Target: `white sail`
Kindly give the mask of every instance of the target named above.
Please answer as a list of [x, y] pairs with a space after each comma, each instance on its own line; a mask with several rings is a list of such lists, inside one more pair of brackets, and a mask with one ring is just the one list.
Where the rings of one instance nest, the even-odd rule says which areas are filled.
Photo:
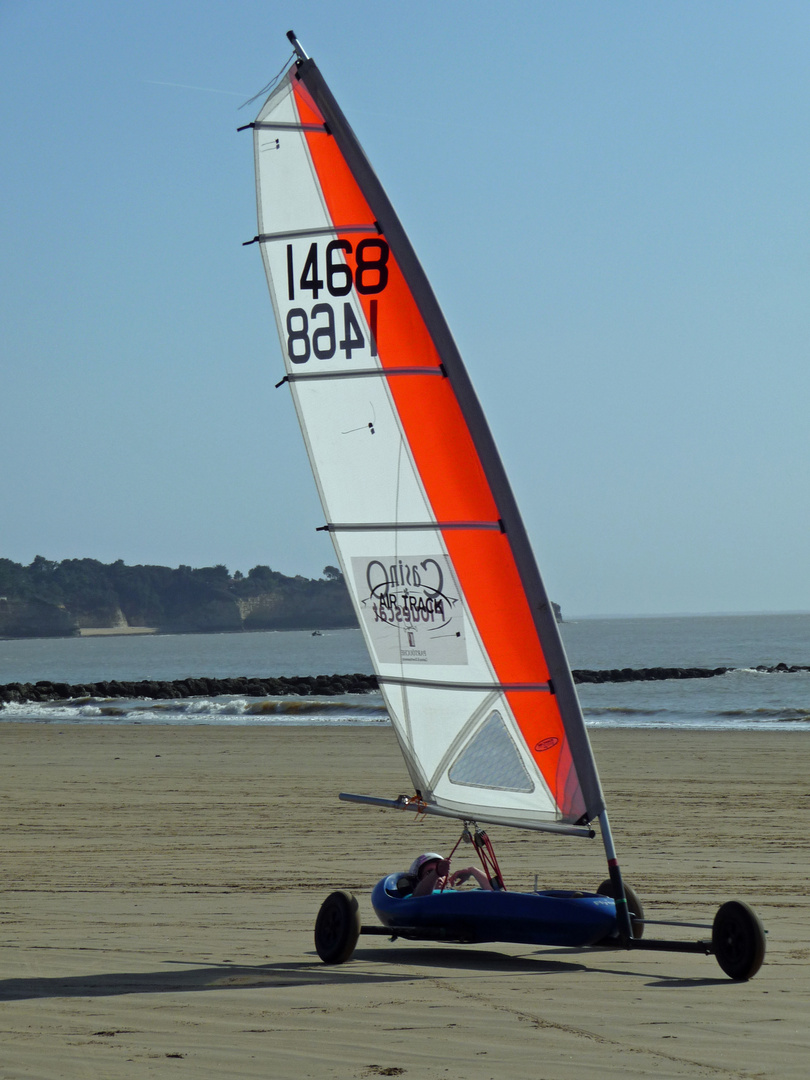
[[498, 454], [462, 362], [428, 282], [387, 197], [312, 59], [294, 62], [253, 123], [260, 244], [278, 328], [286, 373], [327, 523], [415, 789], [426, 804], [462, 817], [519, 824], [580, 827], [605, 810], [600, 784], [556, 622]]

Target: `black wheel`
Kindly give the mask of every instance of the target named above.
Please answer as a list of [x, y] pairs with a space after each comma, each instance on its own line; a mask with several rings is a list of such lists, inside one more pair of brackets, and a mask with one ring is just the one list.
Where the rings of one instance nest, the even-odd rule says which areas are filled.
[[[640, 899], [635, 891], [627, 884], [623, 883], [626, 898], [631, 919], [631, 925], [634, 939], [642, 938], [644, 930], [644, 910]], [[597, 893], [615, 899], [615, 891], [611, 879], [607, 879], [598, 886]]]
[[758, 916], [750, 906], [740, 901], [730, 901], [723, 904], [718, 910], [713, 921], [712, 942], [715, 956], [721, 968], [730, 978], [743, 981], [752, 978], [760, 968], [764, 959], [766, 946], [764, 930]]
[[325, 964], [338, 964], [346, 961], [353, 955], [360, 932], [361, 924], [358, 903], [353, 894], [345, 891], [335, 891], [328, 896], [321, 906], [316, 920], [314, 936], [317, 953]]

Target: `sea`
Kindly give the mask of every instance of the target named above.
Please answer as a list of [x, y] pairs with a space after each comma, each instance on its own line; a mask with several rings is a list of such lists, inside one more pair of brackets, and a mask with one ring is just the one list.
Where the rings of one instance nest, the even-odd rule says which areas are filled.
[[[810, 613], [629, 618], [589, 618], [566, 620], [560, 627], [572, 669], [668, 667], [729, 667], [728, 674], [711, 678], [579, 685], [578, 690], [588, 728], [655, 728], [715, 730], [810, 731], [810, 672], [759, 672], [757, 666], [810, 665]], [[325, 630], [319, 634], [306, 631], [171, 635], [96, 636], [61, 639], [0, 640], [0, 683], [49, 681], [76, 684], [104, 681], [171, 680], [192, 677], [265, 677], [372, 673], [372, 667], [359, 630]], [[361, 725], [389, 723], [380, 693], [354, 695], [260, 698], [230, 696], [159, 701], [86, 699], [49, 703], [10, 704], [0, 707], [0, 722], [193, 725]]]

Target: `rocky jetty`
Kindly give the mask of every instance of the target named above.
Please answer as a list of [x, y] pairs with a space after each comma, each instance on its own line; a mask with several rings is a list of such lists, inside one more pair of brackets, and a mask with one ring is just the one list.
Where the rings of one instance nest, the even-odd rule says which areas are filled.
[[[612, 683], [643, 681], [659, 681], [673, 679], [702, 679], [720, 676], [739, 669], [727, 667], [704, 668], [686, 667], [653, 667], [655, 668], [590, 670], [572, 670], [574, 683]], [[760, 665], [753, 669], [759, 672], [774, 674], [810, 671], [810, 666], [779, 664], [770, 666]]]
[[363, 693], [378, 689], [375, 675], [356, 674], [259, 678], [239, 677], [218, 679], [205, 677], [166, 681], [107, 681], [79, 684], [44, 681], [0, 685], [0, 703], [46, 702], [60, 700], [105, 699], [117, 698], [158, 700], [229, 695], [235, 696], [270, 697], [293, 695], [306, 696], [328, 696]]
[[731, 669], [726, 667], [708, 668], [673, 668], [654, 667], [656, 668], [589, 670], [573, 670], [572, 673], [575, 683], [613, 683], [643, 681], [660, 681], [672, 679], [683, 679], [710, 678], [726, 674]]
[[[0, 685], [0, 707], [5, 703], [44, 702], [66, 700], [125, 698], [161, 700], [196, 697], [235, 696], [270, 697], [294, 695], [303, 696], [329, 696], [370, 692], [379, 688], [375, 675], [355, 674], [258, 678], [241, 677], [218, 679], [205, 677], [166, 681], [106, 681], [73, 685], [60, 682], [40, 681], [34, 684], [16, 682]], [[616, 683], [678, 679], [704, 679], [723, 675], [735, 669], [726, 667], [706, 668], [672, 668], [657, 667], [636, 669], [573, 670], [574, 683]], [[810, 666], [779, 664], [772, 666], [757, 665], [756, 671], [775, 674], [810, 671]]]

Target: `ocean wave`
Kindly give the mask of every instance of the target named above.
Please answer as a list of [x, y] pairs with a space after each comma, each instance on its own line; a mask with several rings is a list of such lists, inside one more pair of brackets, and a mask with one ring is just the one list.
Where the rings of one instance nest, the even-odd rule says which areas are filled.
[[295, 724], [300, 725], [388, 723], [388, 713], [379, 695], [357, 695], [358, 701], [352, 697], [343, 699], [291, 698], [272, 699], [207, 697], [150, 701], [137, 701], [85, 699], [63, 702], [27, 703], [7, 703], [0, 713], [0, 720], [7, 722], [72, 723], [118, 723], [172, 725], [204, 725]]
[[772, 707], [760, 707], [725, 709], [690, 715], [681, 709], [628, 707], [622, 706], [584, 708], [585, 719], [608, 717], [668, 717], [675, 721], [679, 719], [705, 719], [707, 727], [717, 720], [783, 720], [810, 721], [810, 708]]
[[730, 709], [691, 714], [680, 710], [656, 709], [632, 709], [619, 707], [584, 710], [587, 728], [650, 728], [674, 730], [696, 730], [717, 731], [732, 730], [769, 731], [784, 730], [789, 726], [794, 730], [810, 731], [810, 710], [794, 708], [768, 708]]
[[760, 707], [748, 709], [731, 709], [719, 711], [716, 715], [723, 718], [763, 719], [764, 720], [773, 719], [785, 721], [810, 721], [810, 709], [796, 708], [786, 708]]
[[652, 708], [638, 708], [622, 706], [606, 706], [602, 707], [587, 707], [583, 710], [586, 720], [592, 717], [615, 716], [649, 716], [671, 712], [672, 710]]
[[[343, 715], [346, 711], [346, 704], [340, 700], [316, 701], [309, 699], [286, 699], [254, 701], [246, 702], [245, 712], [256, 715], [267, 715], [330, 716]], [[365, 703], [355, 703], [351, 706], [353, 715], [388, 720], [388, 713], [384, 703], [370, 704]]]
[[[9, 703], [0, 711], [0, 721], [26, 723], [166, 725], [181, 726], [208, 725], [235, 726], [257, 725], [278, 726], [361, 725], [390, 723], [388, 715], [380, 693], [321, 698], [313, 697], [202, 697], [151, 701], [116, 699], [86, 698], [69, 701]], [[810, 709], [794, 705], [776, 706], [705, 707], [681, 698], [673, 708], [651, 703], [645, 705], [586, 705], [584, 712], [587, 727], [593, 729], [650, 728], [676, 730], [810, 730]]]

